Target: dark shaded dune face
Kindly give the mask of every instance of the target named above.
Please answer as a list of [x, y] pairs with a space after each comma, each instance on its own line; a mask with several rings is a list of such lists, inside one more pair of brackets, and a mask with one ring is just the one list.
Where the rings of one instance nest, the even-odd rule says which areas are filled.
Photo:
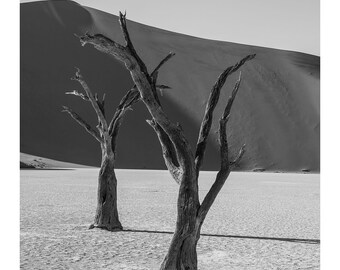
[[[219, 75], [226, 67], [235, 63], [247, 54], [257, 53], [257, 57], [242, 68], [243, 81], [234, 105], [228, 129], [228, 136], [233, 156], [243, 143], [247, 143], [247, 151], [240, 169], [249, 170], [256, 168], [283, 171], [300, 171], [304, 169], [319, 171], [319, 107], [319, 57], [297, 53], [217, 41], [211, 41], [178, 34], [135, 23], [129, 21], [128, 26], [135, 46], [150, 71], [171, 50], [177, 55], [160, 71], [159, 82], [173, 87], [161, 96], [162, 104], [172, 120], [181, 124], [188, 139], [194, 148], [207, 97], [213, 84]], [[61, 113], [61, 105], [68, 105], [96, 126], [95, 115], [90, 105], [76, 97], [63, 95], [66, 91], [76, 89], [81, 90], [79, 85], [69, 79], [75, 72], [74, 66], [79, 67], [92, 90], [100, 95], [106, 92], [107, 98], [107, 110], [110, 117], [122, 96], [133, 84], [129, 74], [121, 63], [89, 46], [81, 47], [78, 39], [72, 33], [82, 34], [87, 31], [94, 33], [102, 33], [117, 41], [122, 42], [122, 38], [117, 17], [94, 9], [82, 7], [74, 2], [64, 1], [21, 3], [21, 152], [76, 163], [91, 165], [98, 165], [100, 160], [100, 148], [96, 141], [89, 136], [67, 115]], [[119, 136], [117, 168], [144, 168], [165, 169], [157, 137], [144, 120], [150, 117], [143, 104], [139, 103], [126, 117]], [[211, 139], [203, 168], [207, 170], [215, 170], [219, 168], [219, 156], [216, 132], [218, 120], [238, 75], [234, 74], [228, 80], [221, 94], [220, 101], [216, 110]]]
[[[61, 106], [65, 105], [72, 108], [95, 126], [96, 118], [90, 104], [73, 96], [66, 96], [64, 92], [75, 89], [81, 90], [80, 86], [70, 79], [74, 74], [75, 66], [79, 67], [91, 88], [94, 92], [98, 92], [100, 97], [105, 91], [108, 117], [112, 116], [115, 108], [123, 95], [133, 84], [129, 74], [122, 64], [90, 47], [81, 47], [78, 39], [72, 34], [84, 32], [82, 23], [91, 27], [92, 19], [88, 12], [75, 3], [62, 1], [49, 3], [41, 2], [21, 5], [21, 109], [20, 113], [21, 151], [27, 153], [59, 160], [89, 165], [100, 165], [100, 148], [98, 143], [79, 126], [66, 114], [61, 113]], [[145, 120], [151, 118], [142, 104], [137, 104], [132, 112], [128, 113], [122, 126], [119, 138], [117, 166], [121, 168], [165, 168], [161, 154], [161, 150], [156, 136]], [[187, 133], [189, 140], [193, 143], [196, 139], [198, 128], [182, 109], [165, 96], [160, 96], [166, 110], [174, 121], [180, 121]], [[62, 15], [66, 12], [66, 20]]]

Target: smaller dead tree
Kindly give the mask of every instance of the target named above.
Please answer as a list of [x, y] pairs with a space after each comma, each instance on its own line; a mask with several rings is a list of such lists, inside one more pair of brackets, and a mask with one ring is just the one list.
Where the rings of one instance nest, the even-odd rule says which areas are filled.
[[208, 138], [212, 124], [214, 111], [219, 100], [221, 90], [227, 78], [242, 67], [248, 61], [254, 58], [255, 54], [246, 56], [234, 65], [227, 68], [221, 73], [211, 90], [207, 103], [199, 134], [195, 152], [193, 152], [179, 124], [172, 123], [162, 108], [156, 92], [156, 84], [157, 74], [149, 74], [144, 63], [138, 55], [131, 41], [127, 28], [125, 15], [120, 13], [119, 20], [125, 40], [124, 46], [100, 34], [93, 35], [87, 34], [79, 38], [82, 45], [90, 44], [100, 51], [112, 55], [118, 60], [124, 63], [137, 87], [143, 101], [152, 117], [148, 122], [154, 129], [160, 141], [166, 166], [176, 182], [180, 184], [177, 203], [177, 218], [175, 231], [169, 248], [160, 269], [165, 270], [197, 270], [197, 255], [196, 248], [200, 235], [201, 228], [209, 210], [233, 168], [241, 159], [245, 151], [245, 144], [241, 147], [236, 158], [230, 159], [226, 130], [227, 123], [230, 116], [232, 106], [240, 86], [241, 80], [241, 75], [236, 83], [219, 122], [220, 164], [220, 169], [217, 174], [214, 183], [202, 201], [199, 200], [199, 188], [198, 183], [199, 173], [202, 165]]
[[121, 104], [117, 109], [110, 123], [107, 122], [105, 115], [105, 93], [103, 96], [102, 100], [98, 99], [98, 94], [94, 95], [81, 74], [79, 69], [77, 69], [76, 74], [72, 79], [80, 83], [85, 93], [80, 93], [75, 90], [71, 92], [66, 92], [66, 94], [71, 94], [79, 97], [86, 101], [90, 102], [98, 118], [98, 124], [94, 130], [86, 121], [70, 108], [63, 106], [63, 112], [66, 112], [79, 124], [100, 143], [101, 149], [101, 165], [98, 178], [97, 207], [94, 222], [90, 227], [91, 228], [96, 227], [112, 231], [122, 230], [122, 226], [118, 216], [117, 199], [117, 181], [114, 169], [114, 165], [116, 154], [116, 142], [122, 119], [126, 111], [130, 109], [132, 101], [127, 98], [122, 100]]
[[[118, 231], [123, 229], [119, 218], [117, 204], [117, 179], [115, 173], [115, 166], [117, 138], [122, 121], [124, 116], [127, 111], [132, 109], [132, 106], [140, 100], [140, 94], [135, 84], [121, 100], [110, 122], [106, 121], [105, 106], [105, 93], [101, 101], [96, 93], [94, 96], [85, 80], [77, 67], [76, 75], [71, 79], [80, 83], [85, 93], [81, 93], [76, 90], [70, 92], [66, 92], [66, 94], [74, 95], [81, 98], [86, 101], [90, 102], [98, 118], [98, 124], [95, 129], [80, 116], [70, 108], [63, 106], [63, 112], [66, 112], [79, 124], [100, 143], [102, 155], [101, 158], [101, 165], [98, 180], [97, 205], [94, 223], [90, 225], [90, 229], [95, 227], [111, 231]], [[162, 60], [152, 73], [153, 77], [156, 78], [158, 71], [164, 63], [168, 61], [173, 55], [172, 53]], [[170, 89], [170, 87], [163, 85], [158, 85], [154, 88], [158, 90]]]

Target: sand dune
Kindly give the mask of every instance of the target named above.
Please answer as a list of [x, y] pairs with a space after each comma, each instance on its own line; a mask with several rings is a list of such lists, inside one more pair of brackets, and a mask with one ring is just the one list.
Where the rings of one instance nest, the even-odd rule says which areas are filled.
[[[300, 53], [197, 38], [167, 31], [129, 21], [128, 25], [134, 44], [150, 70], [170, 51], [176, 52], [176, 57], [160, 72], [159, 81], [172, 87], [161, 98], [163, 104], [172, 119], [181, 123], [188, 138], [194, 147], [205, 103], [211, 87], [222, 70], [250, 53], [257, 53], [257, 58], [242, 68], [243, 80], [240, 91], [233, 108], [228, 133], [230, 145], [236, 151], [243, 143], [247, 143], [247, 152], [241, 165], [241, 170], [252, 170], [258, 168], [274, 171], [300, 171], [304, 169], [319, 172], [320, 164], [320, 90], [319, 57]], [[61, 113], [61, 105], [68, 105], [95, 125], [96, 119], [90, 105], [75, 97], [65, 96], [64, 92], [74, 89], [80, 89], [76, 83], [69, 80], [75, 72], [74, 66], [79, 67], [94, 92], [107, 93], [107, 110], [112, 113], [123, 94], [133, 85], [128, 73], [120, 63], [88, 46], [82, 48], [73, 33], [81, 34], [87, 31], [94, 33], [102, 33], [117, 41], [123, 41], [116, 16], [90, 8], [83, 7], [72, 1], [21, 3], [21, 115], [21, 152], [69, 162], [91, 165], [98, 165], [100, 160], [100, 151], [98, 143], [88, 135], [67, 115]], [[165, 168], [156, 136], [144, 120], [150, 117], [142, 104], [138, 104], [132, 112], [128, 114], [121, 130], [119, 140], [117, 168]], [[203, 169], [208, 170], [216, 170], [219, 165], [216, 137], [217, 121], [238, 74], [234, 74], [227, 83], [222, 93], [220, 102], [216, 110], [212, 136]]]
[[85, 168], [89, 166], [87, 166], [59, 161], [46, 158], [27, 154], [24, 153], [20, 153], [20, 168], [23, 169], [51, 169], [72, 168]]

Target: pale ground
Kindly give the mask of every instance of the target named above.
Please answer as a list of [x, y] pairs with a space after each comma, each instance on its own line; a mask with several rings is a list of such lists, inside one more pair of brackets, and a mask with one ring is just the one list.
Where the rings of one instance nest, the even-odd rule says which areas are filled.
[[[213, 206], [203, 227], [203, 233], [224, 235], [243, 236], [244, 238], [201, 236], [198, 245], [198, 253], [199, 269], [319, 269], [320, 257], [320, 245], [311, 241], [303, 242], [280, 241], [273, 239], [257, 239], [245, 238], [249, 236], [278, 238], [319, 239], [320, 220], [319, 215], [319, 175], [313, 174], [236, 173], [232, 173]], [[171, 239], [171, 234], [144, 232], [124, 232], [112, 233], [100, 230], [86, 230], [94, 218], [98, 169], [79, 169], [75, 170], [51, 170], [45, 171], [21, 170], [21, 212], [20, 216], [21, 226], [21, 269], [158, 269]], [[173, 231], [176, 217], [176, 199], [178, 187], [166, 171], [147, 171], [117, 170], [119, 184], [119, 207], [121, 222], [126, 229], [156, 231]], [[202, 198], [215, 174], [211, 172], [203, 172], [200, 180]]]

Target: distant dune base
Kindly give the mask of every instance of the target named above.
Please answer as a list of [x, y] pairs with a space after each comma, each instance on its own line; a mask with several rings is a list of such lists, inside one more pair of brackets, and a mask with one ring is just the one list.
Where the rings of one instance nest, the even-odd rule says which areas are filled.
[[87, 168], [88, 166], [81, 165], [77, 164], [64, 162], [50, 159], [37, 156], [35, 156], [23, 153], [20, 153], [20, 169], [45, 169], [76, 168]]
[[[238, 170], [252, 170], [260, 168], [269, 171], [299, 171], [306, 170], [317, 173], [320, 169], [320, 58], [307, 54], [201, 39], [158, 29], [129, 21], [128, 28], [136, 48], [150, 71], [170, 50], [177, 54], [159, 73], [159, 82], [171, 86], [171, 90], [164, 92], [161, 101], [165, 110], [174, 122], [180, 122], [189, 141], [194, 148], [207, 97], [214, 82], [222, 71], [248, 54], [256, 53], [257, 57], [242, 68], [243, 80], [233, 108], [228, 130], [228, 138], [232, 157], [245, 142], [247, 151]], [[123, 41], [116, 16], [90, 8], [83, 7], [72, 1], [42, 1], [21, 4], [20, 37], [20, 81], [21, 85], [20, 100], [20, 142], [21, 152], [67, 162], [96, 166], [100, 164], [100, 148], [96, 141], [91, 137], [66, 114], [61, 113], [61, 106], [66, 105], [72, 108], [95, 126], [97, 120], [89, 104], [76, 97], [66, 96], [65, 92], [75, 89], [81, 90], [77, 83], [69, 80], [75, 73], [75, 66], [79, 67], [92, 90], [100, 95], [106, 92], [108, 117], [112, 115], [123, 94], [133, 85], [129, 74], [122, 64], [89, 46], [82, 47], [74, 34], [93, 33], [101, 33], [119, 42]], [[152, 129], [144, 122], [151, 116], [140, 102], [126, 116], [118, 140], [117, 168], [128, 168], [165, 169], [158, 140]], [[222, 92], [216, 112], [207, 154], [204, 160], [203, 170], [217, 170], [220, 166], [216, 131], [217, 123], [238, 74], [234, 74], [228, 81]]]

